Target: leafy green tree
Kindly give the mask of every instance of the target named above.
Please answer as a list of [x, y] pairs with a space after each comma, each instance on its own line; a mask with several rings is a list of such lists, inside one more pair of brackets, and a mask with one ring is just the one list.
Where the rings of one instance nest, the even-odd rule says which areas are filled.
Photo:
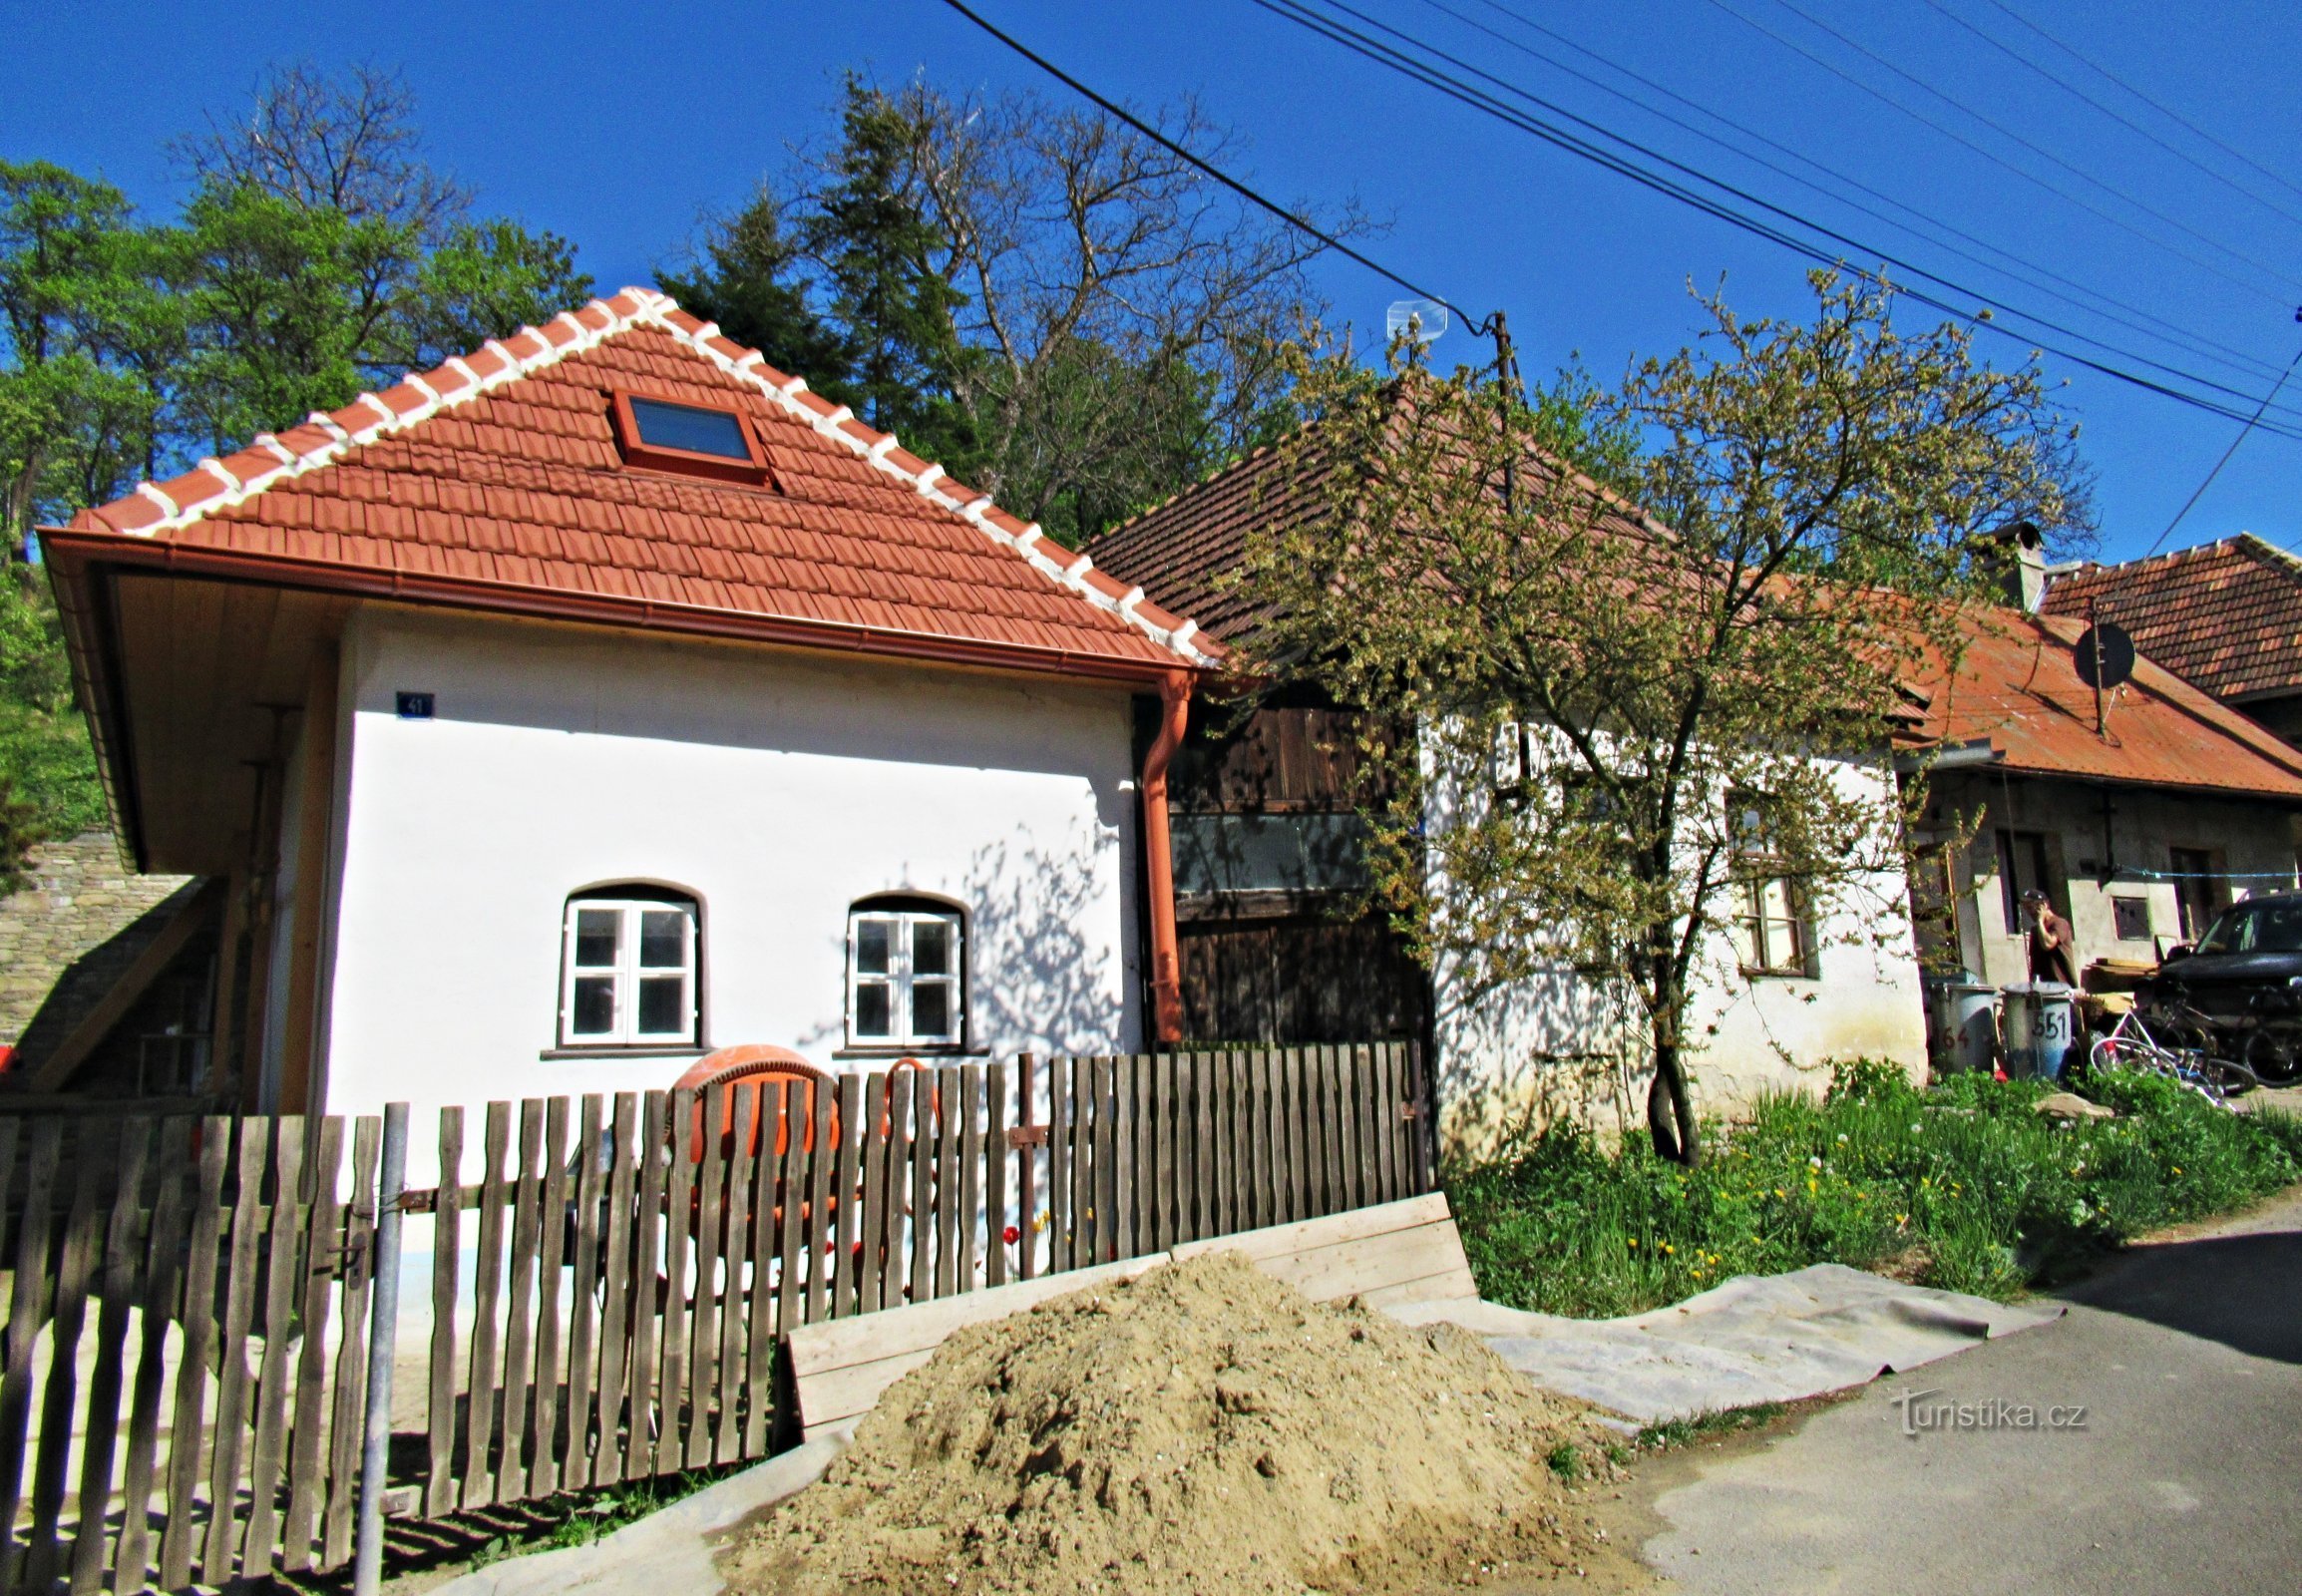
[[268, 73], [246, 115], [176, 147], [196, 183], [176, 223], [146, 224], [119, 191], [46, 163], [0, 164], [0, 879], [7, 876], [16, 834], [61, 834], [103, 822], [104, 807], [85, 727], [71, 698], [60, 629], [43, 585], [10, 564], [30, 531], [188, 463], [348, 401], [361, 389], [555, 314], [591, 291], [567, 241], [499, 217], [473, 219], [468, 192], [424, 163], [407, 90], [398, 77], [358, 68], [335, 80], [298, 65]]
[[[1707, 978], [1773, 961], [1741, 946], [1745, 915], [1793, 915], [1901, 938], [1903, 805], [1887, 754], [1905, 679], [1959, 649], [1960, 605], [1981, 587], [1980, 540], [2016, 519], [2056, 528], [2084, 518], [2070, 438], [2035, 366], [2005, 373], [1977, 364], [1958, 324], [1909, 335], [1892, 325], [1887, 293], [1818, 273], [1812, 322], [1743, 321], [1717, 299], [1701, 346], [1636, 368], [1613, 396], [1567, 396], [1626, 497], [1546, 456], [1562, 419], [1475, 372], [1380, 379], [1346, 355], [1298, 356], [1299, 398], [1312, 420], [1295, 446], [1334, 464], [1324, 511], [1253, 542], [1244, 579], [1280, 608], [1266, 648], [1351, 703], [1382, 707], [1415, 733], [1374, 750], [1391, 798], [1371, 806], [1378, 888], [1418, 954], [1467, 1001], [1575, 979], [1623, 1001], [1648, 1074], [1647, 1122], [1658, 1153], [1693, 1164], [1701, 1153], [1691, 1078], [1704, 1042], [1696, 1002]], [[1649, 446], [1626, 461], [1602, 442], [1636, 438]]]
[[120, 192], [45, 163], [0, 164], [0, 508], [5, 510], [5, 550], [15, 552], [36, 520], [84, 503], [112, 497], [146, 469], [156, 456], [165, 393], [156, 373], [181, 342], [159, 281], [160, 262]]

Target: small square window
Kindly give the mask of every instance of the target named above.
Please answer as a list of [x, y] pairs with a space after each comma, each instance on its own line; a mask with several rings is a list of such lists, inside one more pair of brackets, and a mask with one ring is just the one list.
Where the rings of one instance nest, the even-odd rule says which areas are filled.
[[2148, 899], [2138, 896], [2113, 896], [2111, 900], [2116, 938], [2121, 941], [2149, 941], [2151, 936], [2151, 930]]
[[619, 391], [611, 396], [611, 419], [622, 457], [627, 465], [754, 485], [770, 485], [771, 477], [749, 418], [738, 408], [695, 404]]

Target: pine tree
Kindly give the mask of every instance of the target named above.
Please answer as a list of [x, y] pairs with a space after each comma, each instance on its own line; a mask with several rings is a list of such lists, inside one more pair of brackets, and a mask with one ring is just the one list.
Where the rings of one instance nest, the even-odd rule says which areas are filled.
[[965, 354], [954, 318], [965, 299], [945, 270], [951, 244], [933, 222], [911, 167], [920, 129], [887, 94], [851, 76], [846, 85], [841, 144], [830, 164], [830, 184], [814, 198], [802, 240], [825, 274], [831, 319], [849, 331], [852, 359], [844, 397], [870, 425], [896, 433], [910, 451], [956, 469], [974, 454], [971, 418], [954, 396], [954, 373]]
[[770, 365], [805, 378], [812, 389], [855, 405], [851, 381], [856, 354], [851, 340], [817, 313], [811, 298], [801, 243], [786, 226], [781, 202], [764, 184], [742, 209], [712, 228], [701, 258], [685, 273], [659, 272], [659, 284], [693, 314], [717, 323], [728, 338], [759, 350]]

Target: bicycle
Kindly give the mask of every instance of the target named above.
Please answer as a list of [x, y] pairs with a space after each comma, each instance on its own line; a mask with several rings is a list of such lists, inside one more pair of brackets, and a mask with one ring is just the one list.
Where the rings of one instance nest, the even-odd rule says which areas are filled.
[[2110, 1031], [2094, 1042], [2088, 1056], [2093, 1069], [2119, 1069], [2159, 1075], [2197, 1093], [2215, 1105], [2235, 1111], [2228, 1097], [2262, 1083], [2252, 1070], [2242, 1064], [2216, 1056], [2200, 1046], [2162, 1041], [2153, 1034], [2137, 1007], [2121, 1014]]

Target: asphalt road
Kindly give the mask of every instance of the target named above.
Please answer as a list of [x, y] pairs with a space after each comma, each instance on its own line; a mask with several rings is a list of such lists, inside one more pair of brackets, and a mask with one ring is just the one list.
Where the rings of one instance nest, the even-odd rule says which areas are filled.
[[[2211, 1230], [2141, 1247], [2063, 1295], [2072, 1307], [2065, 1319], [1882, 1382], [1760, 1446], [1700, 1461], [1654, 1500], [1644, 1558], [1690, 1593], [2221, 1593], [2302, 1591], [2302, 1195], [2291, 1194], [2262, 1211]], [[2036, 1427], [2018, 1427], [2026, 1404]]]

